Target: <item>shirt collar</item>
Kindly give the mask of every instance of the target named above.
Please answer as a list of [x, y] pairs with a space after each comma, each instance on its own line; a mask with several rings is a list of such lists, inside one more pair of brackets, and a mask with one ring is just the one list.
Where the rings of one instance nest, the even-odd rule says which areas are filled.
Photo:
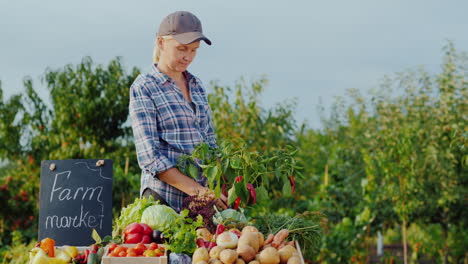
[[[153, 63], [151, 72], [153, 76], [157, 78], [161, 84], [163, 84], [172, 80], [169, 76], [163, 73], [157, 68], [157, 64], [154, 64]], [[193, 80], [196, 81], [195, 76], [190, 73], [189, 71], [185, 71], [184, 74], [187, 79], [188, 84], [189, 83]]]

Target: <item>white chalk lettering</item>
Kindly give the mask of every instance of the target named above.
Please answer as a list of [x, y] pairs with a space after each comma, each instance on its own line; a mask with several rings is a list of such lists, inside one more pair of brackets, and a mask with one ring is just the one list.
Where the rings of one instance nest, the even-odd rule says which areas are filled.
[[63, 189], [60, 193], [58, 198], [59, 198], [60, 201], [62, 201], [66, 199], [66, 200], [70, 200], [73, 198], [70, 196], [71, 190], [69, 189]]
[[50, 202], [52, 202], [54, 193], [57, 191], [61, 190], [63, 188], [61, 187], [56, 188], [57, 180], [58, 176], [63, 175], [61, 174], [66, 174], [66, 178], [68, 179], [71, 173], [71, 171], [63, 171], [65, 172], [57, 173], [55, 176], [53, 185], [52, 190], [50, 197]]
[[80, 227], [82, 222], [86, 228], [87, 227], [86, 224], [85, 219], [89, 212], [89, 210], [83, 217], [83, 205], [81, 205], [80, 221]]
[[46, 219], [46, 224], [45, 222], [46, 229], [48, 229], [49, 223], [50, 220], [50, 228], [54, 228], [54, 220], [57, 224], [59, 218], [57, 218], [59, 217], [55, 215], [53, 216], [47, 216]]
[[84, 200], [86, 197], [86, 193], [87, 195], [88, 191], [92, 191], [91, 192], [89, 196], [89, 200], [92, 200], [94, 193], [97, 190], [99, 190], [99, 193], [96, 198], [97, 201], [102, 202], [102, 195], [103, 187], [101, 186], [97, 186], [99, 187], [87, 187], [85, 192], [84, 192], [82, 200]]
[[77, 188], [75, 192], [73, 200], [74, 199], [75, 201], [78, 195], [80, 190], [83, 191], [84, 188], [82, 187], [78, 187], [80, 188]]
[[45, 226], [46, 229], [54, 229], [79, 228], [83, 227], [88, 228], [98, 228], [102, 229], [103, 227], [104, 214], [93, 214], [89, 211], [85, 210], [83, 205], [81, 205], [79, 217], [78, 215], [70, 216], [64, 216], [52, 215], [46, 217]]
[[96, 228], [99, 224], [98, 222], [96, 225], [96, 221], [97, 222], [95, 217], [93, 216], [89, 216], [88, 221], [88, 226], [92, 228]]
[[53, 202], [54, 197], [58, 199], [58, 201], [81, 200], [95, 200], [101, 203], [103, 202], [102, 198], [103, 192], [103, 186], [90, 187], [86, 187], [82, 186], [75, 189], [70, 188], [66, 188], [62, 186], [60, 186], [60, 182], [58, 182], [58, 177], [64, 174], [67, 180], [70, 179], [71, 171], [64, 171], [66, 172], [56, 173], [50, 196], [50, 202]]

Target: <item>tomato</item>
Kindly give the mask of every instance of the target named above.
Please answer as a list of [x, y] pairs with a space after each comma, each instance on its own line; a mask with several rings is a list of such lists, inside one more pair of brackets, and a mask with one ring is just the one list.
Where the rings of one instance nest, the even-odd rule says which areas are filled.
[[121, 257], [126, 257], [127, 256], [127, 252], [126, 251], [122, 251], [118, 254], [120, 258]]
[[147, 250], [145, 251], [144, 251], [143, 255], [146, 257], [156, 257], [156, 252], [152, 250]]
[[158, 244], [154, 242], [153, 242], [149, 245], [148, 249], [153, 250], [158, 248]]
[[136, 255], [142, 255], [145, 250], [147, 250], [147, 247], [142, 243], [138, 243], [135, 247], [135, 249], [134, 247], [136, 253], [138, 254]]
[[139, 255], [139, 254], [136, 248], [129, 248], [127, 251], [127, 256], [135, 256]]
[[41, 242], [40, 247], [47, 253], [49, 257], [54, 257], [55, 255], [55, 242], [53, 239], [49, 238], [44, 238]]
[[163, 256], [164, 254], [164, 253], [163, 249], [159, 248], [154, 250], [155, 254], [155, 255], [159, 257], [159, 256]]
[[117, 255], [121, 253], [122, 252], [126, 252], [127, 250], [127, 248], [123, 246], [117, 246], [113, 251], [113, 253], [117, 254]]
[[112, 252], [118, 245], [114, 243], [110, 243], [108, 247], [109, 248], [109, 252]]
[[110, 257], [119, 257], [117, 253], [116, 255], [114, 252], [112, 252], [107, 255]]

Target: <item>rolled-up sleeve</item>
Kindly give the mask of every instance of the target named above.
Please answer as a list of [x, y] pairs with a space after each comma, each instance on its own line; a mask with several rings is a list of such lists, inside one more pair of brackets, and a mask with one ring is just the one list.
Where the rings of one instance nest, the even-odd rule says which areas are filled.
[[152, 99], [148, 90], [143, 82], [135, 82], [130, 89], [130, 93], [129, 112], [131, 120], [137, 156], [138, 162], [141, 169], [149, 172], [154, 176], [175, 166], [166, 156], [159, 151], [159, 146], [160, 144], [157, 129], [157, 109]]

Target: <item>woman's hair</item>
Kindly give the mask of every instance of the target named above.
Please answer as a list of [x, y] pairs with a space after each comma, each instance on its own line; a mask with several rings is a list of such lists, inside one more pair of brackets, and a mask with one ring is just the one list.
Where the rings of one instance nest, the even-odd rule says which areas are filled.
[[161, 37], [164, 39], [172, 39], [173, 37], [169, 35], [165, 35], [167, 36], [157, 36], [155, 42], [153, 52], [153, 63], [158, 63], [160, 58], [160, 50], [158, 46], [158, 38]]

